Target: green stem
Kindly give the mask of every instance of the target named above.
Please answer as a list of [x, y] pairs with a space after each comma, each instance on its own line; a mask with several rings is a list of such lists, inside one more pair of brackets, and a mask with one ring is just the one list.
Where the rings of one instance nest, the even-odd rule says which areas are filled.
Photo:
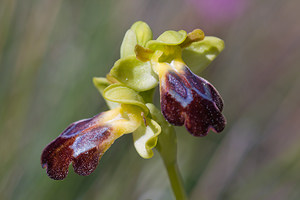
[[171, 185], [173, 192], [177, 200], [187, 200], [187, 196], [185, 192], [182, 179], [177, 163], [169, 164], [165, 163], [166, 168], [168, 173], [168, 175]]
[[156, 146], [157, 151], [159, 152], [162, 158], [167, 171], [173, 192], [176, 198], [176, 200], [186, 200], [187, 198], [186, 192], [185, 192], [183, 183], [177, 163], [177, 140], [174, 128], [170, 124], [166, 122], [160, 111], [152, 104], [146, 104], [149, 109], [153, 119], [159, 123], [161, 127], [161, 132], [159, 136], [157, 145]]

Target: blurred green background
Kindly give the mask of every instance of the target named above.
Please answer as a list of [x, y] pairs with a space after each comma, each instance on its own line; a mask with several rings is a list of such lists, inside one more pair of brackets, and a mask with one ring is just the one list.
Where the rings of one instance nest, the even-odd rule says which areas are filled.
[[196, 138], [187, 133], [184, 128], [177, 128], [179, 165], [183, 175], [186, 189], [192, 200], [204, 199], [208, 200], [221, 199], [239, 200], [266, 199], [300, 199], [300, 24], [300, 0], [255, 0], [251, 1], [243, 0], [107, 0], [0, 0], [0, 196], [0, 200], [13, 199], [19, 200], [30, 199], [79, 199], [104, 200], [127, 199], [153, 199], [167, 200], [173, 198], [165, 170], [157, 153], [150, 161], [140, 158], [134, 149], [131, 134], [121, 137], [103, 157], [94, 173], [87, 177], [78, 176], [71, 169], [67, 178], [62, 181], [50, 180], [40, 165], [40, 155], [44, 147], [61, 133], [71, 122], [90, 117], [106, 109], [105, 103], [92, 84], [92, 77], [106, 75], [113, 64], [119, 57], [119, 50], [122, 39], [127, 29], [137, 20], [147, 21], [156, 37], [165, 30], [192, 30], [200, 27], [208, 35], [218, 36], [225, 41], [226, 47], [219, 57], [201, 75], [212, 83], [220, 91], [225, 103], [225, 115], [228, 123], [224, 132], [220, 134], [211, 133], [205, 138]]

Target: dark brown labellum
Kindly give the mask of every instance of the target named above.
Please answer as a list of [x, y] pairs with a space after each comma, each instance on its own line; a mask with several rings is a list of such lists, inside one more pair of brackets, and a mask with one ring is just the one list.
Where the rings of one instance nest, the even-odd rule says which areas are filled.
[[162, 112], [167, 121], [173, 125], [180, 126], [184, 124], [190, 133], [196, 136], [206, 136], [210, 128], [211, 129], [219, 133], [224, 129], [226, 122], [224, 117], [221, 113], [223, 106], [223, 102], [221, 97], [215, 88], [206, 80], [194, 74], [185, 66], [181, 73], [174, 70], [169, 70], [161, 82], [160, 88]]
[[112, 135], [109, 127], [101, 126], [99, 123], [99, 118], [102, 118], [100, 114], [88, 119], [79, 121], [72, 124], [62, 132], [62, 134], [48, 145], [43, 151], [41, 158], [41, 163], [43, 168], [47, 168], [47, 172], [48, 176], [55, 180], [59, 180], [63, 179], [67, 176], [70, 163], [72, 163], [74, 170], [77, 174], [85, 176], [91, 174], [96, 168], [98, 164], [99, 160], [101, 156], [108, 148], [112, 143], [114, 139]]

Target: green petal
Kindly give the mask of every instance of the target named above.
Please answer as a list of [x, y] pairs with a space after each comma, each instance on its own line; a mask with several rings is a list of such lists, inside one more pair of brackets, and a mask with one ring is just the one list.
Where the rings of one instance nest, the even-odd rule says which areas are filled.
[[104, 89], [103, 95], [105, 99], [110, 101], [115, 102], [122, 104], [126, 104], [139, 106], [142, 109], [146, 116], [148, 115], [149, 111], [147, 107], [144, 102], [143, 98], [135, 91], [121, 84], [113, 84]]
[[[106, 87], [108, 87], [110, 84], [106, 78], [100, 77], [94, 77], [93, 80], [93, 82], [95, 86], [98, 90], [103, 97], [103, 93]], [[112, 102], [105, 99], [107, 104], [110, 109], [112, 109], [117, 107], [121, 104], [113, 102]]]
[[166, 31], [159, 36], [156, 40], [158, 42], [168, 45], [178, 45], [180, 44], [186, 39], [187, 35], [186, 31], [182, 30], [178, 31], [179, 32], [170, 30], [168, 31]]
[[147, 119], [146, 121], [147, 125], [142, 124], [138, 129], [133, 132], [133, 135], [134, 145], [136, 149], [140, 156], [146, 159], [148, 159], [152, 157], [153, 155], [152, 147], [153, 148], [156, 146], [158, 138], [159, 133], [160, 135], [161, 129], [161, 128], [157, 122], [151, 119]]
[[137, 40], [135, 32], [133, 30], [129, 29], [126, 33], [122, 42], [120, 50], [120, 57], [123, 58], [124, 58], [128, 56], [135, 55], [135, 54], [134, 50], [137, 43]]
[[195, 42], [193, 43], [182, 51], [182, 57], [184, 61], [191, 69], [197, 73], [198, 73], [204, 70], [216, 57], [224, 48], [224, 41], [216, 37], [208, 36], [206, 36], [203, 41]]
[[152, 70], [150, 62], [143, 62], [139, 60], [134, 56], [130, 56], [122, 59], [119, 59], [114, 65], [110, 72], [111, 77], [112, 76], [120, 82], [133, 89], [137, 91], [144, 91], [149, 90], [157, 86], [158, 82], [158, 80], [155, 74]]
[[[177, 32], [175, 31], [167, 31], [162, 34], [155, 40], [151, 40], [146, 44], [146, 48], [151, 50], [155, 52], [153, 55], [152, 59], [154, 59], [159, 62], [170, 62], [175, 59], [177, 58], [181, 58], [181, 48], [179, 45], [184, 42], [187, 36], [187, 33], [182, 30]], [[158, 57], [154, 58], [156, 54], [157, 50], [158, 51], [163, 53]]]
[[137, 22], [136, 22], [132, 25], [131, 30], [133, 30], [135, 33], [137, 41], [137, 44], [142, 45], [140, 46], [145, 46], [148, 41], [151, 40], [152, 40], [153, 35], [151, 30], [149, 26], [144, 22], [140, 21], [139, 21]]
[[146, 47], [153, 50], [157, 50], [155, 49], [159, 46], [166, 45], [170, 45], [172, 46], [181, 44], [186, 39], [187, 35], [187, 34], [185, 31], [181, 30], [177, 32], [175, 31], [169, 30], [171, 31], [166, 31], [162, 34], [155, 40], [151, 40], [147, 43]]

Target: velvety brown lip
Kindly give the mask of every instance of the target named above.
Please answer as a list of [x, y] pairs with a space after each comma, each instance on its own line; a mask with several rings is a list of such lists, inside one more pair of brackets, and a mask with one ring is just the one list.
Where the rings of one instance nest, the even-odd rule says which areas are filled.
[[57, 180], [61, 180], [65, 178], [67, 176], [68, 172], [68, 167], [72, 160], [73, 150], [68, 147], [73, 143], [75, 138], [64, 138], [58, 137], [58, 138], [49, 144], [44, 150], [42, 154], [41, 159], [42, 166], [43, 168], [47, 168], [47, 173], [50, 178]]
[[62, 132], [62, 134], [48, 145], [43, 151], [41, 158], [41, 163], [43, 168], [47, 168], [47, 173], [50, 178], [57, 180], [62, 180], [67, 176], [68, 172], [69, 165], [72, 163], [74, 170], [77, 174], [85, 176], [91, 174], [96, 168], [100, 159], [101, 155], [105, 152], [108, 147], [101, 148], [101, 144], [111, 137], [111, 131], [109, 127], [101, 126], [96, 122], [100, 115], [97, 115], [92, 118], [84, 120], [81, 120], [72, 124]]
[[164, 78], [165, 82], [161, 84], [160, 89], [162, 113], [166, 119], [170, 124], [180, 126], [184, 124], [190, 133], [196, 136], [205, 136], [208, 132], [211, 129], [219, 133], [225, 128], [226, 121], [221, 112], [223, 108], [223, 102], [221, 97], [215, 88], [206, 80], [194, 74], [186, 67], [181, 73], [171, 70], [166, 73]]

